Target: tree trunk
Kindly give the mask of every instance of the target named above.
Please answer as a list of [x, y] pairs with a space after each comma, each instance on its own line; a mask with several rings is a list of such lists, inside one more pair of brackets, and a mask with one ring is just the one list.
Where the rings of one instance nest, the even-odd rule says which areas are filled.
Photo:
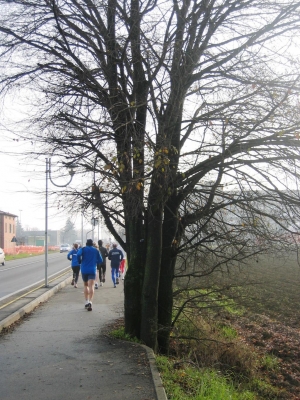
[[125, 332], [132, 336], [140, 339], [141, 317], [141, 301], [144, 270], [144, 261], [143, 257], [144, 253], [144, 249], [143, 232], [141, 232], [141, 221], [133, 218], [127, 223], [126, 235], [127, 239], [126, 246], [128, 249], [127, 259], [128, 265], [128, 269], [125, 277], [124, 286], [124, 301], [125, 323]]
[[178, 225], [177, 209], [170, 200], [164, 210], [164, 218], [162, 238], [162, 251], [160, 276], [158, 298], [158, 348], [160, 353], [168, 354], [169, 350], [169, 346], [172, 320], [173, 300], [173, 287], [174, 269], [176, 261], [174, 250], [175, 243], [174, 242]]
[[172, 285], [174, 273], [174, 266], [175, 262], [172, 261], [171, 256], [171, 249], [164, 249], [162, 258], [160, 280], [159, 284], [158, 307], [158, 349], [160, 353], [164, 354], [168, 354], [169, 350], [169, 346], [172, 320], [173, 298], [173, 290]]
[[142, 312], [141, 335], [141, 340], [155, 351], [157, 350], [157, 309], [158, 291], [160, 271], [161, 250], [162, 242], [162, 206], [161, 208], [157, 208], [155, 213], [149, 212], [148, 222], [147, 243], [146, 262], [142, 298]]

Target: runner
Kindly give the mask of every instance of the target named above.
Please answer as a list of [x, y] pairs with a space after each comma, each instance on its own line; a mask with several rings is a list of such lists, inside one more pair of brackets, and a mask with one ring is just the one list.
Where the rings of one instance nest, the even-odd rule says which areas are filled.
[[124, 280], [126, 269], [126, 259], [124, 254], [124, 257], [120, 264], [119, 271], [120, 272], [119, 277], [123, 280]]
[[84, 285], [85, 307], [88, 311], [92, 311], [92, 302], [94, 294], [94, 289], [96, 274], [97, 264], [103, 262], [102, 257], [100, 253], [93, 245], [93, 239], [87, 239], [86, 246], [78, 250], [77, 256], [81, 265], [81, 272]]
[[[98, 243], [99, 251], [101, 254], [103, 261], [101, 264], [97, 264], [97, 269], [99, 274], [100, 286], [104, 286], [103, 285], [105, 281], [106, 267], [106, 259], [108, 256], [108, 252], [106, 248], [106, 247], [103, 246], [103, 244], [102, 240], [99, 240]], [[97, 283], [96, 284], [98, 287]]]
[[115, 289], [118, 283], [119, 285], [119, 269], [120, 263], [123, 259], [123, 252], [119, 249], [117, 249], [117, 245], [115, 242], [113, 245], [113, 249], [109, 251], [108, 258], [111, 262], [111, 273], [112, 279], [114, 286]]
[[68, 253], [67, 257], [71, 262], [71, 267], [73, 271], [73, 278], [71, 284], [72, 285], [74, 285], [74, 288], [78, 288], [77, 284], [79, 276], [80, 268], [80, 264], [79, 264], [77, 255], [78, 251], [78, 244], [76, 243], [73, 244], [73, 249]]

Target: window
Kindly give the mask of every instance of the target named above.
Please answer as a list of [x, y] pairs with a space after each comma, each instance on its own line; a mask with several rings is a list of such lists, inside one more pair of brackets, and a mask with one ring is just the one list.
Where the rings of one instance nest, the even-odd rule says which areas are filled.
[[12, 233], [12, 226], [13, 225], [9, 224], [9, 233]]

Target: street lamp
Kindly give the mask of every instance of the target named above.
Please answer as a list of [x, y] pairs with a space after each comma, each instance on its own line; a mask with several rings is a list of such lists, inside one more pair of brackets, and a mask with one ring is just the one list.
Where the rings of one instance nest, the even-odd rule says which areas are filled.
[[48, 180], [50, 180], [53, 185], [57, 187], [64, 187], [68, 186], [71, 182], [75, 173], [73, 164], [68, 166], [69, 171], [70, 179], [67, 183], [63, 185], [59, 185], [53, 182], [52, 178], [51, 177], [51, 158], [46, 158], [46, 188], [45, 209], [45, 287], [48, 287], [48, 278], [47, 274], [48, 270]]

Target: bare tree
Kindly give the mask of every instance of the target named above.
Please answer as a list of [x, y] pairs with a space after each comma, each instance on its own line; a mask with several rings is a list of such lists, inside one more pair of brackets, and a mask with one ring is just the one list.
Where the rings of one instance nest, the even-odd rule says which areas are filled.
[[62, 234], [62, 239], [63, 243], [70, 243], [71, 245], [75, 242], [76, 238], [76, 234], [75, 227], [74, 223], [72, 222], [70, 218], [68, 218], [66, 222], [64, 227], [61, 232]]
[[[72, 194], [72, 208], [91, 204], [101, 212], [107, 227], [127, 252], [129, 267], [125, 282], [125, 330], [138, 337], [155, 350], [167, 351], [172, 319], [174, 269], [178, 255], [217, 242], [220, 255], [222, 246], [234, 243], [236, 257], [245, 247], [245, 243], [254, 243], [254, 234], [261, 232], [271, 240], [267, 226], [278, 226], [292, 234], [298, 231], [299, 190], [297, 182], [299, 174], [299, 81], [295, 39], [299, 33], [299, 1], [224, 0], [176, 1], [171, 2], [99, 0], [0, 0], [1, 11], [0, 34], [1, 92], [3, 96], [15, 87], [22, 96], [30, 90], [33, 108], [30, 120], [31, 133], [26, 138], [40, 143], [40, 148], [54, 151], [66, 165], [76, 161], [83, 171], [94, 171], [94, 183]], [[126, 244], [117, 233], [124, 230], [126, 234]], [[248, 245], [247, 250], [255, 253], [257, 249]]]

